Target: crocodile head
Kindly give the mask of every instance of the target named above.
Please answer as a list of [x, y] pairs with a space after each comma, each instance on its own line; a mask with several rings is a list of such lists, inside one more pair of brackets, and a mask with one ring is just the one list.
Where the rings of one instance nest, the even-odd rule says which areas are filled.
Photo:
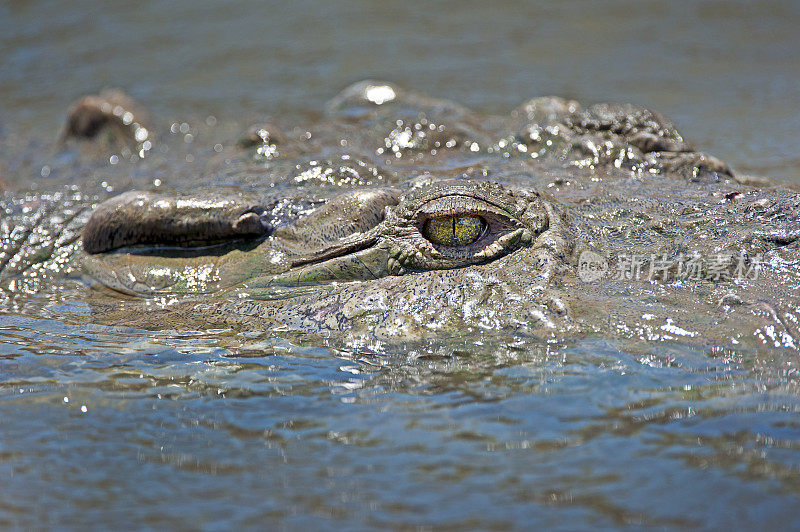
[[99, 206], [85, 227], [83, 239], [87, 272], [104, 285], [129, 294], [152, 297], [174, 294], [218, 293], [226, 302], [203, 306], [209, 311], [255, 316], [303, 330], [338, 330], [360, 328], [378, 336], [415, 336], [431, 331], [464, 327], [552, 326], [551, 319], [566, 314], [565, 305], [547, 288], [556, 271], [564, 269], [573, 245], [567, 220], [555, 202], [533, 190], [474, 180], [435, 180], [427, 176], [412, 180], [403, 191], [393, 188], [356, 189], [336, 197], [301, 218], [275, 227], [267, 218], [271, 205], [258, 205], [241, 197], [179, 198], [133, 192], [116, 197]]
[[[677, 340], [720, 346], [800, 345], [800, 268], [800, 195], [792, 188], [734, 173], [726, 164], [691, 147], [665, 117], [654, 111], [626, 104], [599, 104], [587, 108], [554, 96], [529, 100], [504, 117], [482, 116], [454, 103], [408, 92], [390, 83], [364, 81], [347, 89], [329, 103], [326, 118], [316, 125], [282, 131], [270, 122], [255, 125], [237, 144], [217, 144], [203, 166], [181, 164], [204, 156], [176, 135], [177, 147], [164, 135], [141, 141], [140, 151], [161, 142], [159, 149], [139, 153], [152, 168], [178, 157], [170, 187], [152, 186], [162, 193], [131, 191], [93, 207], [82, 189], [80, 212], [62, 199], [50, 205], [53, 212], [75, 211], [62, 232], [32, 229], [62, 218], [47, 216], [47, 202], [27, 199], [0, 205], [13, 219], [0, 223], [0, 279], [36, 281], [80, 262], [95, 285], [113, 289], [93, 292], [92, 308], [110, 321], [157, 328], [232, 327], [318, 332], [334, 340], [409, 339], [482, 330], [551, 339], [594, 332], [647, 342]], [[99, 124], [103, 130], [138, 142], [136, 123], [126, 124], [125, 108], [100, 98], [74, 106], [69, 124]], [[74, 233], [94, 209], [83, 230], [81, 261], [73, 253]], [[95, 128], [69, 128], [71, 137], [96, 136]], [[22, 220], [27, 232], [14, 228], [13, 218]]]

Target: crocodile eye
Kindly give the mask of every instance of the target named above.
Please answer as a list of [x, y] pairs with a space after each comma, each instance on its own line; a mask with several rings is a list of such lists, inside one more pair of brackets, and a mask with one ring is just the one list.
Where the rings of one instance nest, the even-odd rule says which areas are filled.
[[422, 229], [423, 236], [433, 243], [444, 246], [453, 247], [461, 247], [466, 246], [475, 242], [483, 235], [487, 225], [484, 219], [479, 216], [473, 215], [457, 215], [455, 216], [440, 216], [432, 218], [426, 221]]

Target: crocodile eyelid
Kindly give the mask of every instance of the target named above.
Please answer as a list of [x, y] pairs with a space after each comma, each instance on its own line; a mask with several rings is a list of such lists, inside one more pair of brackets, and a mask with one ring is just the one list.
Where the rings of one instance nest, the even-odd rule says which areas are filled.
[[482, 216], [486, 215], [511, 218], [512, 216], [507, 210], [502, 207], [477, 196], [455, 195], [442, 196], [428, 201], [415, 210], [418, 218], [432, 218], [444, 216], [464, 216], [473, 215]]
[[495, 202], [491, 199], [480, 194], [456, 191], [441, 191], [439, 193], [423, 199], [416, 209], [422, 209], [431, 204], [436, 204], [440, 202], [456, 202], [461, 201], [487, 205], [493, 208], [501, 210], [505, 212], [506, 208], [502, 205]]

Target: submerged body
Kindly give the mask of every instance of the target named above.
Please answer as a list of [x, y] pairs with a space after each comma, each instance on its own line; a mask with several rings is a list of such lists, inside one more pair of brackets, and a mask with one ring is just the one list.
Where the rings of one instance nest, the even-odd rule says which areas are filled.
[[[76, 214], [56, 231], [44, 256], [27, 236], [21, 245], [12, 239], [24, 224], [7, 223], [1, 276], [9, 283], [80, 268], [84, 281], [111, 288], [119, 297], [99, 292], [93, 305], [104, 320], [155, 327], [231, 326], [321, 333], [335, 342], [373, 339], [405, 341], [439, 335], [492, 333], [547, 340], [591, 333], [626, 337], [635, 342], [672, 340], [726, 347], [752, 343], [796, 349], [800, 316], [800, 195], [790, 189], [734, 173], [723, 162], [693, 149], [661, 114], [630, 105], [602, 104], [584, 109], [576, 102], [549, 97], [530, 100], [505, 117], [483, 117], [451, 102], [423, 97], [387, 83], [366, 81], [353, 86], [329, 102], [326, 120], [317, 127], [281, 132], [273, 125], [255, 126], [244, 138], [210, 159], [203, 174], [166, 192], [128, 192], [96, 206], [80, 198]], [[116, 145], [126, 130], [113, 120]], [[86, 122], [70, 117], [69, 126]]]

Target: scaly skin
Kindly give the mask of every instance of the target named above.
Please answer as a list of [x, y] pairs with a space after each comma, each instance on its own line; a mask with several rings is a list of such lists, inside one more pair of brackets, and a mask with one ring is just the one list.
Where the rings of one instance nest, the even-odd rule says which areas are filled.
[[[410, 93], [386, 83], [367, 81], [352, 86], [329, 103], [327, 123], [286, 135], [272, 125], [255, 126], [223, 159], [207, 166], [206, 174], [240, 182], [237, 189], [202, 185], [172, 193], [128, 192], [97, 206], [83, 233], [83, 251], [75, 249], [74, 236], [60, 261], [72, 266], [80, 261], [90, 280], [136, 298], [122, 302], [95, 302], [104, 320], [159, 327], [226, 326], [286, 329], [326, 334], [335, 343], [359, 343], [378, 339], [402, 341], [438, 335], [478, 334], [479, 330], [548, 340], [595, 332], [644, 342], [671, 340], [710, 346], [735, 347], [745, 344], [797, 349], [800, 311], [800, 194], [764, 180], [736, 174], [721, 161], [693, 149], [666, 118], [655, 112], [629, 105], [603, 104], [584, 109], [577, 103], [556, 98], [531, 99], [506, 117], [483, 117], [455, 104]], [[613, 271], [588, 281], [577, 274], [581, 256], [588, 251], [602, 255], [613, 270], [632, 254], [643, 258], [640, 278]], [[697, 253], [707, 261], [698, 279], [680, 279], [676, 266], [658, 271], [659, 260], [677, 261]], [[752, 275], [732, 280], [709, 267], [712, 257], [726, 258]], [[2, 276], [19, 278], [8, 259]], [[321, 207], [301, 209], [312, 198]], [[456, 223], [463, 218], [466, 229], [459, 233]], [[755, 271], [757, 256], [764, 264]]]

